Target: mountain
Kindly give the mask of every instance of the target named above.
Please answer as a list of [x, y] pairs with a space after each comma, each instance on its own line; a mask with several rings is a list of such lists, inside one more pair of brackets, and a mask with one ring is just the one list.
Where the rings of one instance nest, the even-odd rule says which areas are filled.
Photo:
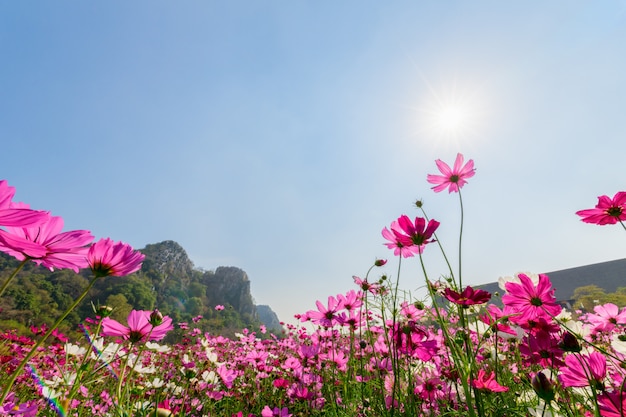
[[[282, 333], [282, 326], [276, 326], [277, 317], [267, 305], [262, 307], [263, 315], [259, 314], [250, 290], [250, 281], [246, 272], [234, 266], [220, 266], [214, 271], [206, 271], [195, 268], [184, 249], [176, 242], [170, 240], [148, 245], [140, 251], [146, 256], [141, 270], [126, 277], [107, 277], [97, 282], [85, 300], [65, 321], [62, 329], [69, 333], [88, 317], [94, 317], [93, 306], [105, 305], [114, 308], [112, 318], [124, 323], [131, 309], [151, 310], [156, 308], [164, 314], [172, 317], [174, 323], [195, 322], [194, 326], [206, 332], [231, 336], [245, 328], [256, 331], [262, 322], [271, 332]], [[14, 329], [27, 334], [29, 326], [50, 325], [72, 302], [85, 289], [90, 277], [90, 270], [84, 270], [77, 274], [70, 270], [58, 270], [53, 272], [28, 262], [11, 283], [0, 301], [0, 329]], [[20, 262], [0, 252], [0, 284], [14, 271]], [[177, 329], [169, 338], [177, 341], [185, 337], [185, 329]]]

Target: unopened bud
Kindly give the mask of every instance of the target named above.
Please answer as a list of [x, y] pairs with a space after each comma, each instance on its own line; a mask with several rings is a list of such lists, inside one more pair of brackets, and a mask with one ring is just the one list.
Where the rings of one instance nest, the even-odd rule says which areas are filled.
[[157, 310], [159, 309], [155, 309], [150, 315], [149, 319], [149, 323], [153, 326], [157, 326], [161, 324], [163, 320], [163, 315]]
[[549, 403], [554, 399], [555, 395], [552, 382], [541, 372], [539, 372], [531, 379], [531, 384], [534, 390], [540, 398]]
[[387, 262], [387, 260], [381, 259], [377, 259], [374, 264], [375, 266], [379, 267], [384, 266]]
[[423, 204], [423, 202], [420, 198], [419, 200], [416, 200], [414, 204], [417, 208], [422, 208]]
[[582, 349], [577, 337], [570, 332], [565, 332], [560, 343], [559, 342], [559, 347], [563, 350], [567, 352], [580, 352]]
[[92, 304], [92, 306], [94, 313], [98, 316], [102, 318], [108, 317], [112, 314], [113, 310], [113, 308], [109, 306], [103, 305], [97, 305], [97, 306]]

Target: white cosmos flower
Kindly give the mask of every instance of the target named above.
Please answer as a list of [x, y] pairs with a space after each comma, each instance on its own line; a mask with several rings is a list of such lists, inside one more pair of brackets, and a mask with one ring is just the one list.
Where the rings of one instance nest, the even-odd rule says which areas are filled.
[[506, 276], [498, 278], [498, 285], [503, 291], [507, 291], [505, 286], [507, 282], [520, 283], [519, 274], [524, 274], [530, 278], [534, 285], [537, 285], [539, 278], [538, 274], [527, 272], [518, 272], [511, 276]]
[[171, 349], [169, 346], [165, 345], [160, 345], [157, 343], [150, 342], [146, 342], [145, 346], [149, 349], [154, 350], [157, 352], [161, 353], [165, 353], [170, 351]]
[[66, 354], [76, 356], [80, 356], [84, 355], [87, 351], [87, 349], [71, 343], [66, 343], [64, 347]]

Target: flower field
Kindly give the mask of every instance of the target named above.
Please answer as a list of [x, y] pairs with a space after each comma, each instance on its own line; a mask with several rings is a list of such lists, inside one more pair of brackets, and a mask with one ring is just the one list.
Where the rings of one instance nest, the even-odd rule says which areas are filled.
[[[593, 311], [565, 311], [555, 298], [549, 276], [521, 273], [501, 280], [502, 296], [462, 284], [460, 261], [436, 279], [429, 277], [421, 255], [428, 250], [443, 250], [436, 233], [440, 222], [428, 217], [418, 201], [421, 216], [413, 218], [403, 214], [382, 230], [382, 236], [399, 266], [395, 277], [376, 274], [388, 260], [376, 260], [364, 276], [354, 278], [354, 287], [320, 301], [297, 317], [301, 326], [287, 325], [285, 335], [266, 337], [264, 329], [242, 329], [235, 339], [204, 333], [192, 324], [177, 324], [159, 311], [133, 310], [124, 323], [112, 319], [106, 306], [95, 307], [93, 317], [81, 324], [83, 338], [70, 341], [56, 329], [76, 306], [84, 302], [91, 285], [110, 276], [126, 276], [140, 269], [144, 256], [125, 243], [102, 239], [95, 242], [90, 232], [84, 230], [63, 232], [63, 219], [12, 201], [15, 189], [0, 180], [0, 250], [23, 262], [0, 286], [0, 297], [27, 261], [53, 269], [92, 270], [91, 284], [53, 324], [29, 338], [10, 331], [0, 334], [0, 415], [23, 416], [280, 416], [595, 416], [614, 417], [626, 415], [626, 310], [612, 304], [597, 305]], [[474, 162], [459, 154], [452, 166], [436, 160], [439, 173], [426, 177], [435, 192], [447, 191], [458, 195], [463, 220], [461, 190], [475, 174]], [[612, 197], [600, 196], [596, 207], [576, 212], [584, 222], [600, 225], [622, 225], [626, 217], [626, 191]], [[399, 290], [403, 263], [408, 258], [421, 264], [429, 298], [418, 302]], [[161, 342], [175, 326], [186, 330], [184, 341], [173, 346]], [[462, 220], [457, 258], [461, 260]]]

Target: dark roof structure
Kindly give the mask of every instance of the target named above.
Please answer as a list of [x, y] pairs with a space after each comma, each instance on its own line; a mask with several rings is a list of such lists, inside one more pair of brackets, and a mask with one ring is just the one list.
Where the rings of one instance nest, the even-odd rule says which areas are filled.
[[[550, 279], [555, 289], [555, 296], [558, 301], [567, 301], [572, 299], [575, 288], [590, 285], [596, 285], [609, 293], [615, 292], [617, 288], [626, 286], [626, 258], [616, 260], [593, 264], [545, 273]], [[498, 292], [501, 294], [505, 293], [499, 287], [497, 282], [477, 286], [476, 287], [493, 293]]]

